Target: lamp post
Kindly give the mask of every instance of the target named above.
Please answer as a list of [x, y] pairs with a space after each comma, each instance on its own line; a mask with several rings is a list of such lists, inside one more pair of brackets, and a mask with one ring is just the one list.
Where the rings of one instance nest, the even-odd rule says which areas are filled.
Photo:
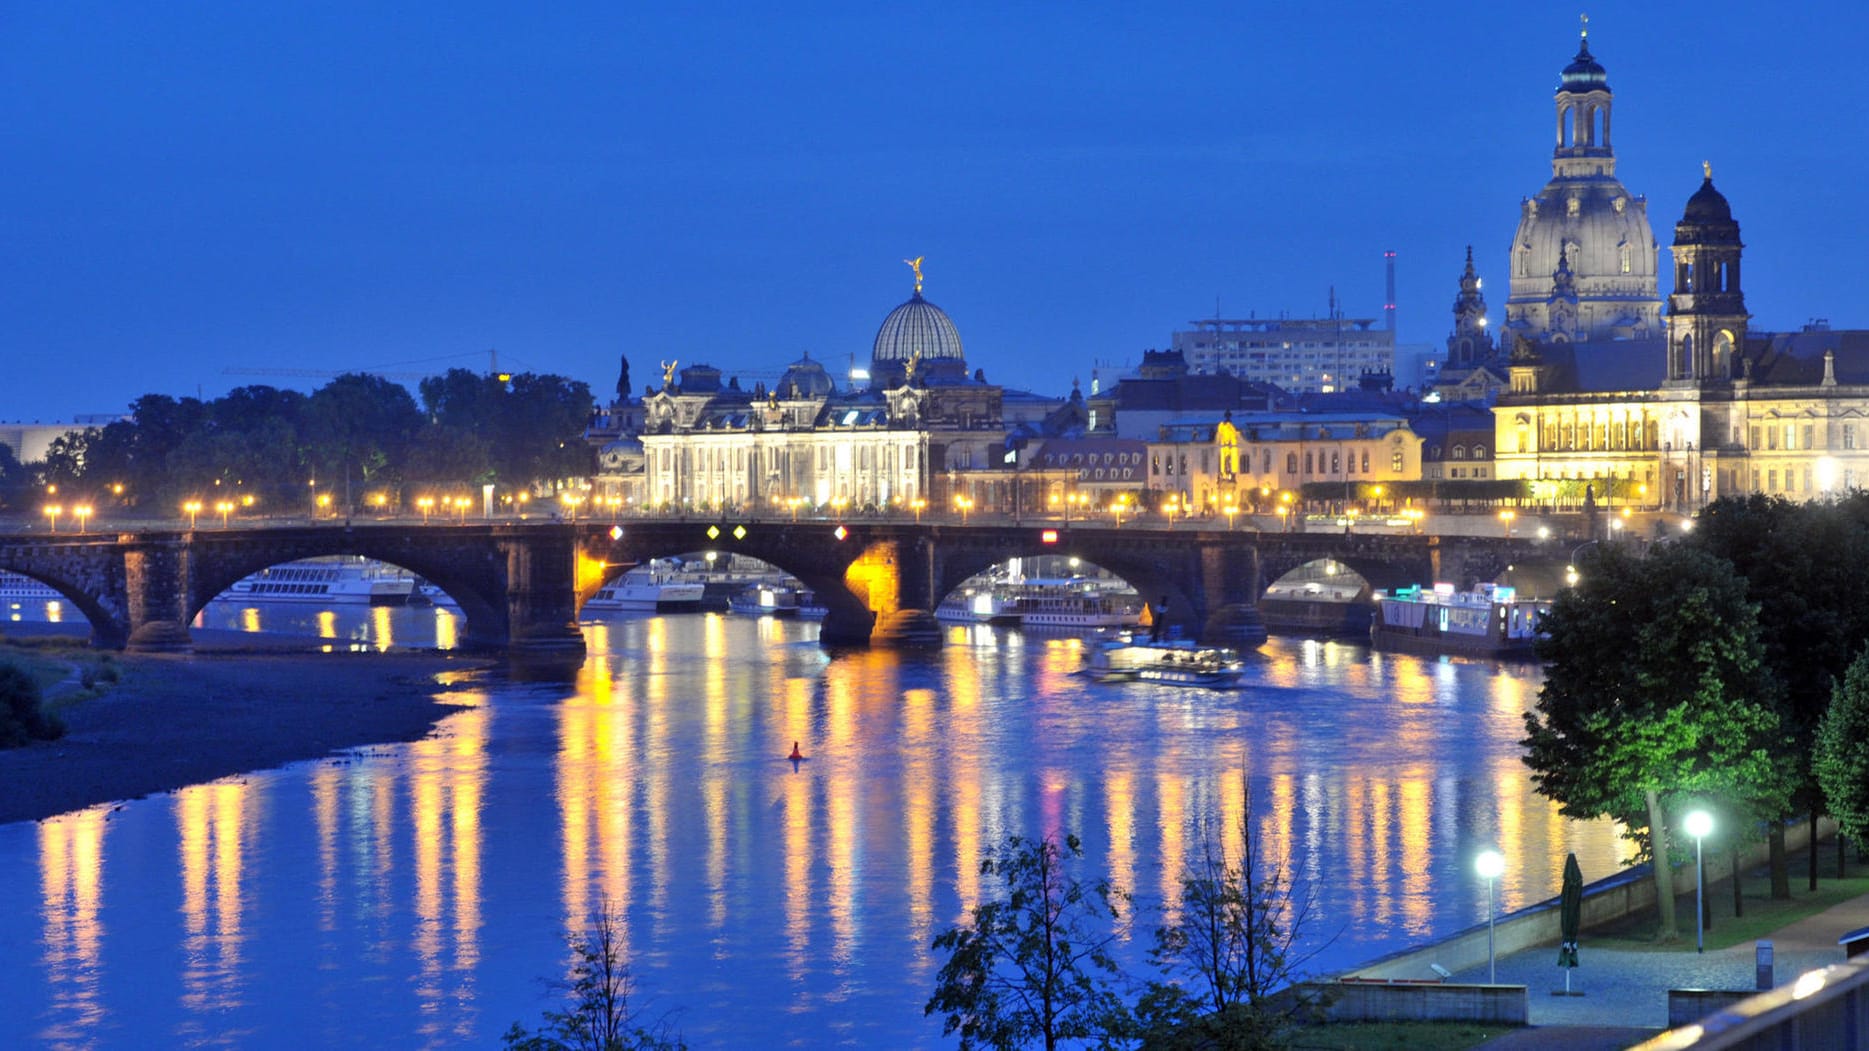
[[1116, 499], [1112, 506], [1113, 513], [1116, 527], [1120, 529], [1122, 524], [1122, 517], [1127, 509], [1128, 503], [1128, 498], [1127, 494], [1122, 494]]
[[920, 524], [922, 514], [926, 507], [927, 501], [923, 498], [917, 497], [910, 501], [910, 505], [914, 512], [916, 524]]
[[1509, 539], [1512, 535], [1513, 522], [1516, 517], [1516, 512], [1512, 510], [1509, 509], [1500, 511], [1498, 516], [1502, 523], [1503, 535]]
[[434, 498], [427, 496], [417, 497], [415, 502], [417, 506], [421, 511], [423, 515], [424, 525], [428, 524], [435, 502]]
[[1684, 816], [1684, 830], [1696, 840], [1696, 930], [1697, 952], [1704, 953], [1704, 877], [1702, 841], [1712, 830], [1712, 817], [1707, 811], [1697, 809]]
[[191, 500], [184, 503], [182, 509], [190, 517], [190, 529], [194, 530], [196, 526], [198, 514], [203, 510], [203, 505], [201, 501], [197, 500]]
[[968, 513], [975, 502], [969, 497], [964, 495], [956, 497], [955, 505], [961, 514], [963, 525], [967, 523]]
[[1488, 890], [1488, 936], [1489, 984], [1496, 984], [1496, 962], [1494, 933], [1495, 921], [1495, 884], [1497, 877], [1502, 874], [1504, 867], [1504, 860], [1501, 854], [1494, 850], [1487, 850], [1480, 853], [1475, 860], [1475, 868], [1478, 874], [1487, 880]]
[[58, 504], [49, 504], [44, 507], [43, 512], [49, 519], [51, 532], [57, 533], [57, 520], [59, 516], [63, 511], [63, 507]]
[[1227, 518], [1229, 531], [1234, 530], [1235, 517], [1239, 511], [1239, 507], [1233, 503], [1228, 503], [1223, 507], [1223, 511]]
[[78, 522], [78, 532], [83, 533], [86, 529], [86, 522], [93, 512], [92, 506], [88, 504], [78, 504], [71, 509]]

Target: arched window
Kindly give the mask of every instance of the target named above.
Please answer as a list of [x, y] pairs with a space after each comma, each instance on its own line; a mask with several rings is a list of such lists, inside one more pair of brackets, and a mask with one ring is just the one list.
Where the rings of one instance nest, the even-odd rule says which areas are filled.
[[1486, 447], [1482, 445], [1475, 445], [1473, 452], [1473, 459], [1480, 460], [1486, 458]]
[[1462, 460], [1466, 459], [1466, 449], [1464, 445], [1457, 445], [1452, 448], [1452, 459], [1458, 460]]
[[1295, 451], [1287, 454], [1286, 474], [1295, 475], [1298, 473], [1298, 455]]

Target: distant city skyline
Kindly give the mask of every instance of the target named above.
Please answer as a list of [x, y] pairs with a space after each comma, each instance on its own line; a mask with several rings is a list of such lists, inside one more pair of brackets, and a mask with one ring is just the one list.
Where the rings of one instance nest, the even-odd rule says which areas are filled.
[[[866, 360], [878, 323], [914, 286], [905, 258], [924, 257], [925, 295], [953, 316], [972, 366], [1000, 384], [1060, 394], [1101, 364], [1107, 382], [1199, 317], [1323, 316], [1332, 293], [1349, 316], [1382, 318], [1385, 250], [1398, 252], [1398, 343], [1444, 341], [1467, 245], [1472, 244], [1495, 324], [1503, 319], [1507, 248], [1522, 199], [1550, 178], [1551, 92], [1578, 44], [1576, 12], [1346, 3], [1319, 20], [1308, 9], [945, 6], [888, 13], [862, 5], [735, 6], [731, 13], [574, 7], [521, 16], [487, 4], [434, 12], [236, 8], [182, 12], [76, 4], [0, 14], [0, 88], [9, 97], [6, 232], [0, 243], [0, 421], [117, 412], [142, 393], [213, 397], [250, 382], [311, 389], [324, 380], [247, 374], [262, 369], [484, 370], [496, 349], [503, 367], [581, 378], [605, 401], [627, 354], [638, 393], [663, 359], [769, 378], [806, 352], [837, 370]], [[1869, 22], [1854, 5], [1816, 4], [1761, 15], [1736, 3], [1666, 5], [1592, 4], [1589, 39], [1615, 93], [1618, 175], [1647, 205], [1662, 251], [1708, 160], [1744, 231], [1752, 328], [1786, 330], [1823, 316], [1839, 327], [1869, 327], [1869, 263], [1854, 245], [1869, 208], [1855, 188], [1869, 103], [1840, 83]]]

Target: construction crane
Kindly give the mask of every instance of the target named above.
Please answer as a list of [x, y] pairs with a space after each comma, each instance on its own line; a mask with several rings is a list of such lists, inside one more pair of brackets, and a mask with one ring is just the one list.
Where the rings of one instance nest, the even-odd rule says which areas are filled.
[[[397, 381], [418, 381], [434, 376], [435, 372], [418, 372], [390, 371], [386, 368], [361, 368], [340, 370], [274, 367], [229, 367], [222, 370], [222, 375], [291, 378], [335, 378], [343, 375], [358, 374], [374, 376]], [[390, 366], [420, 364], [431, 362], [456, 361], [464, 357], [477, 356], [478, 352], [388, 363]], [[497, 350], [489, 348], [489, 374], [497, 376], [504, 382], [511, 376], [500, 371]]]

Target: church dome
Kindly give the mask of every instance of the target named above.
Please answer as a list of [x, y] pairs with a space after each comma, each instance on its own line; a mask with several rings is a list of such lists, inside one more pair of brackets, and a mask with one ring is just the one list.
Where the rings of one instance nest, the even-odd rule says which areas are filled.
[[834, 392], [835, 384], [828, 372], [822, 364], [811, 359], [808, 354], [789, 366], [773, 391], [779, 397], [789, 399], [826, 397]]
[[1684, 211], [1683, 222], [1692, 223], [1722, 223], [1731, 222], [1733, 218], [1728, 200], [1713, 185], [1709, 173], [1699, 189], [1689, 200]]
[[874, 341], [872, 360], [875, 365], [891, 362], [905, 363], [919, 356], [919, 360], [947, 359], [964, 360], [961, 341], [956, 327], [945, 312], [923, 298], [918, 289], [911, 299], [892, 310], [882, 323]]
[[1562, 72], [1559, 90], [1563, 92], [1584, 93], [1594, 91], [1609, 91], [1606, 78], [1606, 70], [1589, 51], [1586, 37], [1580, 45], [1580, 50], [1572, 61]]

